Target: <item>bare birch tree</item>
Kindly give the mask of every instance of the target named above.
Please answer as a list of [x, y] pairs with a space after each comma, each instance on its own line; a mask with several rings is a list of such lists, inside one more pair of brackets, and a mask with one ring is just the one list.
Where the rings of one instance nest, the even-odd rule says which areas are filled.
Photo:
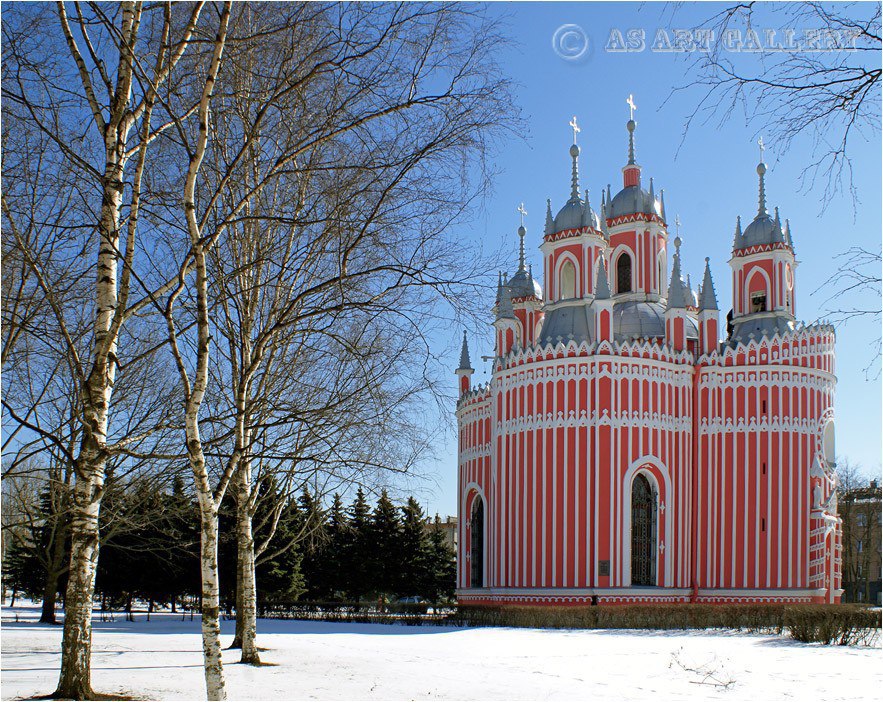
[[[207, 544], [216, 538], [217, 509], [234, 477], [243, 509], [251, 503], [250, 461], [254, 443], [255, 395], [272, 388], [269, 358], [292, 360], [310, 335], [330, 340], [358, 358], [353, 339], [364, 342], [366, 325], [388, 314], [402, 328], [397, 337], [429, 343], [422, 323], [432, 319], [430, 298], [451, 298], [478, 284], [479, 264], [442, 233], [468, 206], [483, 182], [463, 175], [470, 153], [481, 157], [493, 126], [511, 124], [506, 85], [490, 58], [498, 38], [473, 11], [445, 6], [375, 6], [263, 5], [237, 7], [230, 23], [227, 51], [217, 68], [217, 94], [203, 93], [198, 118], [212, 118], [204, 131], [189, 130], [182, 121], [171, 148], [184, 144], [189, 166], [184, 187], [188, 247], [179, 284], [165, 306], [169, 335], [186, 396], [188, 448], [203, 512], [203, 535]], [[219, 391], [208, 387], [212, 337], [224, 333], [229, 353], [218, 366], [230, 378], [228, 404], [232, 425], [225, 429], [199, 419], [199, 409]], [[214, 641], [210, 624], [216, 600], [216, 549], [203, 547], [205, 634]], [[238, 520], [245, 554], [245, 612], [254, 611], [251, 517]], [[251, 622], [242, 627], [243, 661], [259, 661]], [[219, 654], [208, 694], [223, 694]], [[223, 458], [211, 475], [203, 431], [210, 447]], [[284, 370], [291, 378], [304, 373], [296, 362]], [[228, 449], [219, 448], [217, 438], [229, 436]], [[380, 356], [380, 346], [369, 346], [370, 355]], [[283, 399], [263, 394], [263, 403]], [[269, 221], [276, 233], [267, 237]]]
[[[94, 696], [91, 685], [91, 615], [99, 537], [98, 523], [108, 458], [136, 449], [140, 437], [131, 434], [115, 442], [108, 440], [113, 420], [114, 388], [119, 370], [128, 360], [128, 350], [121, 346], [125, 325], [166, 286], [156, 280], [156, 270], [138, 271], [142, 256], [138, 224], [150, 144], [171, 123], [167, 114], [155, 109], [164, 90], [170, 89], [178, 64], [189, 47], [203, 5], [173, 6], [169, 3], [147, 6], [137, 1], [117, 5], [90, 3], [68, 5], [59, 1], [54, 9], [47, 5], [22, 5], [3, 9], [3, 99], [12, 103], [27, 117], [32, 128], [49, 139], [62, 170], [82, 180], [85, 199], [77, 211], [84, 219], [71, 223], [71, 231], [83, 233], [83, 255], [92, 250], [94, 282], [86, 307], [93, 316], [85, 354], [77, 345], [63, 307], [50, 304], [51, 313], [75, 368], [79, 399], [79, 445], [71, 460], [74, 476], [71, 516], [71, 551], [58, 697], [85, 699]], [[40, 279], [44, 261], [32, 255], [27, 263], [49, 303], [54, 297], [49, 279]], [[8, 208], [4, 206], [8, 227], [13, 230]]]

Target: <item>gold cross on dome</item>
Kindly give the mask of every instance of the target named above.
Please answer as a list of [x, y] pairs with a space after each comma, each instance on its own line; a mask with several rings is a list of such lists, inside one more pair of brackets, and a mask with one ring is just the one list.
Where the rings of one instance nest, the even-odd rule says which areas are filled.
[[636, 110], [636, 105], [634, 102], [632, 93], [631, 93], [626, 101], [630, 109], [630, 120], [633, 120], [634, 111]]
[[763, 155], [765, 150], [765, 146], [763, 141], [763, 137], [761, 136], [758, 140], [757, 144], [758, 144], [760, 152], [760, 160], [763, 161]]
[[569, 126], [571, 126], [573, 130], [573, 143], [576, 144], [577, 140], [577, 135], [581, 130], [577, 123], [577, 119], [574, 115], [572, 119], [569, 123]]
[[524, 224], [524, 217], [528, 214], [524, 206], [524, 203], [522, 202], [517, 209], [517, 212], [519, 212], [521, 216], [521, 226], [525, 225]]

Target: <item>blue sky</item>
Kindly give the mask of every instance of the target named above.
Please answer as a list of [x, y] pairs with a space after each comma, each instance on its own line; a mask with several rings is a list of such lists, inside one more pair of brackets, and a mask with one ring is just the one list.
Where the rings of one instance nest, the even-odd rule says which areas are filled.
[[[649, 50], [657, 28], [693, 27], [717, 11], [712, 4], [682, 6], [675, 15], [665, 3], [501, 3], [490, 6], [490, 13], [500, 16], [513, 43], [503, 51], [503, 65], [518, 85], [517, 100], [528, 125], [523, 139], [511, 139], [496, 157], [494, 190], [484, 210], [461, 234], [486, 248], [510, 247], [514, 271], [517, 247], [518, 205], [522, 200], [528, 212], [527, 252], [536, 272], [541, 270], [540, 244], [547, 196], [555, 212], [569, 196], [571, 132], [567, 122], [576, 114], [582, 129], [579, 139], [581, 187], [590, 189], [593, 206], [599, 207], [602, 187], [610, 182], [614, 195], [621, 186], [621, 168], [626, 160], [628, 108], [625, 101], [631, 92], [637, 105], [637, 154], [645, 183], [653, 176], [656, 189], [664, 188], [667, 214], [673, 232], [675, 215], [680, 215], [683, 267], [697, 285], [705, 256], [709, 256], [722, 311], [731, 307], [729, 260], [736, 215], [751, 220], [757, 209], [757, 135], [765, 133], [761, 125], [747, 124], [744, 115], [734, 114], [724, 125], [695, 123], [682, 141], [685, 119], [703, 94], [698, 88], [672, 94], [672, 89], [687, 82], [688, 63], [680, 55]], [[857, 211], [848, 195], [832, 198], [822, 212], [823, 188], [801, 189], [800, 174], [811, 161], [814, 146], [809, 138], [798, 138], [784, 154], [768, 134], [766, 190], [769, 207], [778, 205], [783, 219], [789, 217], [799, 265], [797, 277], [797, 316], [808, 323], [824, 316], [824, 294], [816, 292], [837, 268], [833, 257], [855, 244], [874, 250], [881, 242], [881, 138], [878, 132], [855, 144], [853, 166], [860, 199]], [[837, 453], [861, 464], [868, 475], [880, 473], [881, 381], [868, 380], [863, 370], [872, 356], [879, 323], [859, 320], [837, 329]], [[456, 446], [452, 435], [439, 448], [438, 459], [426, 467], [434, 488], [422, 490], [421, 500], [431, 513], [456, 514]], [[552, 38], [559, 26], [576, 23], [590, 40], [590, 48], [580, 61], [565, 61], [553, 51]], [[644, 28], [648, 47], [639, 53], [615, 53], [604, 51], [612, 29]], [[475, 360], [492, 352], [492, 329], [489, 325], [482, 336], [469, 333], [476, 382], [488, 379], [488, 364]], [[450, 368], [456, 367], [459, 342], [452, 338]], [[780, 19], [768, 23], [777, 28]]]

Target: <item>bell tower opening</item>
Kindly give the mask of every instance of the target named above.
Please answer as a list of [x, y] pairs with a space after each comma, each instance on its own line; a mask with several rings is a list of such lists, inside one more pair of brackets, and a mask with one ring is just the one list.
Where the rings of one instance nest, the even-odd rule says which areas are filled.
[[484, 501], [480, 496], [476, 496], [472, 509], [470, 520], [471, 541], [470, 546], [471, 559], [470, 580], [470, 588], [480, 588], [484, 586]]
[[562, 265], [560, 271], [560, 290], [559, 299], [571, 299], [576, 298], [576, 271], [575, 267], [571, 261], [567, 260]]
[[631, 585], [650, 586], [656, 585], [656, 531], [657, 495], [646, 476], [639, 473], [633, 481], [631, 496]]

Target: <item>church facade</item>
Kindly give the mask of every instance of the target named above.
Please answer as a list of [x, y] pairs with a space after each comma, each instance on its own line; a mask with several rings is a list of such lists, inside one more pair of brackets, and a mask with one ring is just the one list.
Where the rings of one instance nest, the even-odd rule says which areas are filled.
[[796, 260], [790, 225], [767, 207], [762, 142], [757, 212], [745, 228], [737, 216], [731, 259], [732, 310], [722, 321], [708, 258], [697, 290], [681, 270], [679, 236], [670, 239], [663, 192], [644, 182], [635, 154], [635, 120], [628, 120], [628, 156], [618, 194], [607, 187], [596, 211], [579, 186], [578, 128], [574, 117], [570, 197], [554, 217], [548, 202], [542, 245], [542, 284], [525, 263], [523, 208], [518, 267], [511, 276], [500, 277], [494, 306], [495, 354], [490, 382], [475, 387], [465, 333], [458, 374], [458, 599], [461, 604], [605, 604], [635, 602], [838, 602], [840, 597], [840, 521], [837, 515], [834, 469], [834, 329], [826, 324], [800, 324], [796, 317]]

